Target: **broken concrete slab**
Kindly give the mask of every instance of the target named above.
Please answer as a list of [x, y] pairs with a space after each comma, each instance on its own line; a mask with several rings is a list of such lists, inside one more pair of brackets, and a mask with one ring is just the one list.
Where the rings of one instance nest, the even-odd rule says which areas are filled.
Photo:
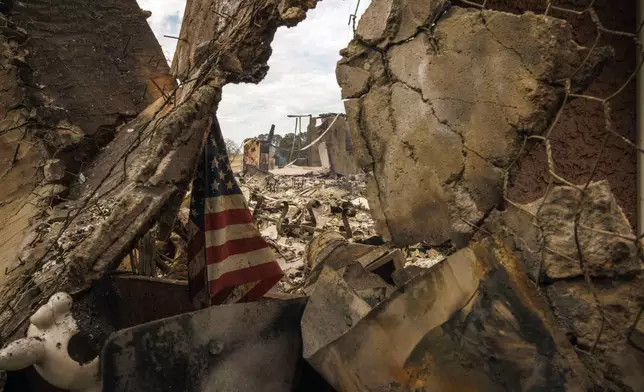
[[29, 54], [26, 59], [28, 65], [33, 71], [30, 88], [47, 97], [39, 106], [47, 102], [64, 110], [70, 123], [80, 127], [84, 135], [93, 136], [117, 121], [119, 116], [134, 116], [155, 100], [170, 92], [176, 85], [160, 46], [145, 19], [136, 1], [107, 0], [98, 4], [85, 2], [81, 0], [71, 0], [61, 4], [27, 0], [15, 3], [11, 17], [14, 22], [26, 29], [33, 38], [24, 45]]
[[[641, 371], [644, 365], [644, 353], [635, 342], [629, 341], [628, 336], [632, 331], [644, 303], [644, 275], [640, 274], [632, 278], [616, 280], [608, 279], [595, 280], [594, 285], [598, 293], [599, 305], [594, 296], [591, 288], [582, 278], [575, 281], [560, 280], [546, 286], [545, 289], [548, 300], [558, 321], [565, 329], [569, 339], [573, 343], [590, 374], [595, 385], [610, 390], [641, 390], [644, 386], [644, 376]], [[602, 312], [605, 319], [602, 323]]]
[[[633, 331], [644, 302], [644, 270], [635, 236], [627, 219], [618, 205], [607, 181], [589, 183], [580, 213], [577, 231], [579, 247], [575, 238], [575, 217], [582, 195], [581, 190], [570, 186], [554, 186], [546, 197], [526, 205], [510, 205], [506, 211], [492, 213], [485, 224], [485, 230], [502, 233], [512, 242], [520, 254], [523, 267], [533, 281], [539, 281], [553, 312], [577, 349], [584, 364], [589, 369], [594, 385], [611, 390], [636, 390], [644, 388], [644, 379], [639, 371], [644, 365], [644, 351], [627, 338]], [[582, 270], [579, 258], [580, 249], [588, 279]]]
[[370, 308], [341, 276], [329, 268], [325, 268], [301, 320], [305, 359], [337, 390], [348, 391], [382, 390], [393, 391], [426, 390], [474, 390], [478, 391], [519, 390], [537, 390], [584, 391], [589, 387], [588, 374], [544, 301], [522, 271], [511, 251], [494, 237], [460, 251], [409, 281], [381, 303]]
[[417, 0], [405, 1], [387, 0], [383, 1], [372, 2], [365, 11], [359, 22], [355, 33], [356, 39], [369, 45], [385, 48], [390, 45], [404, 41], [414, 36], [420, 28], [431, 25], [434, 17], [439, 16], [450, 2], [443, 0]]
[[306, 258], [310, 272], [303, 290], [309, 294], [313, 291], [323, 269], [328, 268], [334, 271], [343, 271], [350, 265], [356, 262], [368, 271], [376, 273], [380, 278], [391, 282], [391, 275], [395, 270], [403, 267], [406, 260], [400, 249], [389, 249], [383, 246], [375, 246], [348, 242], [344, 236], [337, 232], [327, 231], [313, 238], [307, 247]]
[[[393, 0], [371, 4], [362, 32], [350, 43], [337, 67], [337, 77], [347, 101], [345, 107], [360, 166], [371, 171], [368, 197], [379, 232], [399, 247], [425, 241], [438, 245], [450, 240], [461, 246], [466, 245], [474, 228], [501, 200], [503, 171], [516, 154], [525, 134], [538, 134], [545, 130], [561, 101], [564, 87], [559, 81], [571, 75], [587, 52], [573, 41], [571, 27], [563, 20], [534, 14], [516, 15], [493, 11], [447, 7], [444, 2]], [[384, 44], [385, 38], [400, 30], [414, 31], [413, 39]], [[585, 68], [597, 70], [610, 55], [610, 50], [604, 50]], [[385, 72], [376, 77], [370, 67], [378, 57], [384, 59]], [[593, 73], [589, 71], [572, 88], [583, 88]]]
[[302, 317], [302, 332], [304, 344], [304, 358], [307, 359], [318, 351], [324, 348], [328, 343], [337, 339], [343, 335], [371, 311], [371, 306], [353, 290], [343, 278], [341, 273], [326, 267], [320, 273], [321, 284], [316, 288], [315, 293], [309, 301]]
[[300, 322], [306, 299], [295, 299], [286, 301], [270, 300], [252, 303], [218, 306], [138, 326], [117, 332], [107, 342], [102, 355], [103, 388], [104, 392], [141, 392], [186, 390], [193, 391], [269, 391], [280, 392], [292, 390], [296, 383], [301, 359], [301, 341]]
[[390, 18], [395, 18], [397, 10], [395, 9], [396, 0], [386, 0], [371, 3], [360, 19], [355, 34], [361, 41], [369, 45], [376, 45], [380, 43], [390, 35], [395, 34], [394, 25], [388, 22]]
[[[524, 257], [526, 270], [535, 282], [540, 269], [541, 273], [539, 280], [549, 282], [564, 279], [578, 278], [583, 275], [580, 265], [577, 244], [575, 238], [575, 217], [582, 194], [580, 190], [569, 186], [554, 186], [547, 196], [525, 205], [511, 206], [497, 218], [491, 220], [486, 226], [492, 231], [498, 231], [503, 226], [505, 231], [517, 238], [521, 238], [520, 248], [533, 255]], [[589, 185], [581, 208], [577, 233], [585, 265], [590, 276], [602, 278], [615, 278], [634, 275], [644, 271], [644, 267], [638, 255], [638, 248], [629, 222], [618, 205], [607, 181], [597, 181]]]

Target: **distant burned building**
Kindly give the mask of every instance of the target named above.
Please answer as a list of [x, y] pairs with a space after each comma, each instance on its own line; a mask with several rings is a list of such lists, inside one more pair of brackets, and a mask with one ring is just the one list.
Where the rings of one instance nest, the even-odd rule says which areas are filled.
[[[325, 166], [330, 168], [333, 172], [345, 175], [359, 173], [359, 168], [353, 148], [349, 127], [345, 115], [341, 114], [329, 113], [331, 114], [322, 114], [316, 118], [311, 118], [308, 128], [308, 135], [309, 143], [314, 142], [321, 137], [319, 141], [309, 148], [308, 157], [309, 166]], [[321, 121], [321, 125], [316, 125], [319, 119]]]
[[274, 125], [270, 131], [268, 139], [253, 138], [244, 140], [243, 145], [243, 165], [242, 170], [245, 171], [251, 166], [263, 171], [268, 171], [275, 168], [275, 152], [276, 150], [272, 143], [274, 132]]

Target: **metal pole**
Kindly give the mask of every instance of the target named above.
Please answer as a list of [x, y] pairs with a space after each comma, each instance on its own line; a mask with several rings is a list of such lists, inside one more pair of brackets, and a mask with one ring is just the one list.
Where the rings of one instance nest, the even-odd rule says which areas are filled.
[[[292, 144], [291, 152], [290, 153], [288, 163], [292, 162], [293, 155], [295, 146], [295, 139], [293, 139]], [[298, 122], [300, 121], [300, 117], [298, 116], [287, 116], [290, 117], [296, 117], [296, 120], [294, 133], [295, 135], [297, 134], [298, 126]]]
[[302, 119], [300, 118], [299, 124], [299, 128], [297, 140], [298, 144], [297, 149], [297, 154], [296, 159], [299, 159], [300, 155], [301, 140], [302, 130]]

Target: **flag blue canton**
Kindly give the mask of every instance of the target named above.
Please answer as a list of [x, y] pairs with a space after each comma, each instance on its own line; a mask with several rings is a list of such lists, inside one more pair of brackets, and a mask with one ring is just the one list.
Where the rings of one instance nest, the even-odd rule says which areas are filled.
[[190, 207], [191, 213], [191, 220], [200, 230], [204, 230], [205, 204], [206, 198], [238, 194], [242, 193], [234, 176], [223, 138], [220, 133], [210, 132], [207, 137], [207, 140], [193, 182], [191, 203]]

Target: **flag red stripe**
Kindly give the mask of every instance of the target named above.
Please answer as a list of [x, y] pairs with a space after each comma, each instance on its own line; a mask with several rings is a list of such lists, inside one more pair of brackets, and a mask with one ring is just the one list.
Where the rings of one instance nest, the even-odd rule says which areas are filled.
[[217, 279], [209, 282], [209, 290], [211, 295], [215, 294], [229, 286], [235, 286], [254, 281], [257, 281], [267, 279], [272, 280], [277, 277], [282, 278], [283, 273], [277, 261], [273, 261], [271, 262], [234, 271], [224, 274]]
[[227, 241], [227, 242], [219, 246], [210, 247], [206, 249], [207, 264], [213, 264], [225, 261], [228, 257], [240, 254], [254, 251], [265, 248], [269, 246], [265, 240], [260, 235], [254, 237]]
[[241, 208], [239, 209], [231, 209], [216, 213], [206, 214], [205, 217], [205, 230], [208, 231], [221, 229], [233, 224], [245, 224], [253, 222], [253, 218], [248, 208]]
[[245, 302], [249, 302], [257, 300], [264, 296], [271, 288], [281, 280], [282, 276], [275, 276], [263, 280], [259, 282], [241, 298], [238, 302], [242, 303]]
[[235, 286], [232, 286], [224, 288], [217, 293], [212, 296], [211, 297], [211, 305], [219, 305], [223, 303], [230, 294], [234, 291], [236, 287]]

